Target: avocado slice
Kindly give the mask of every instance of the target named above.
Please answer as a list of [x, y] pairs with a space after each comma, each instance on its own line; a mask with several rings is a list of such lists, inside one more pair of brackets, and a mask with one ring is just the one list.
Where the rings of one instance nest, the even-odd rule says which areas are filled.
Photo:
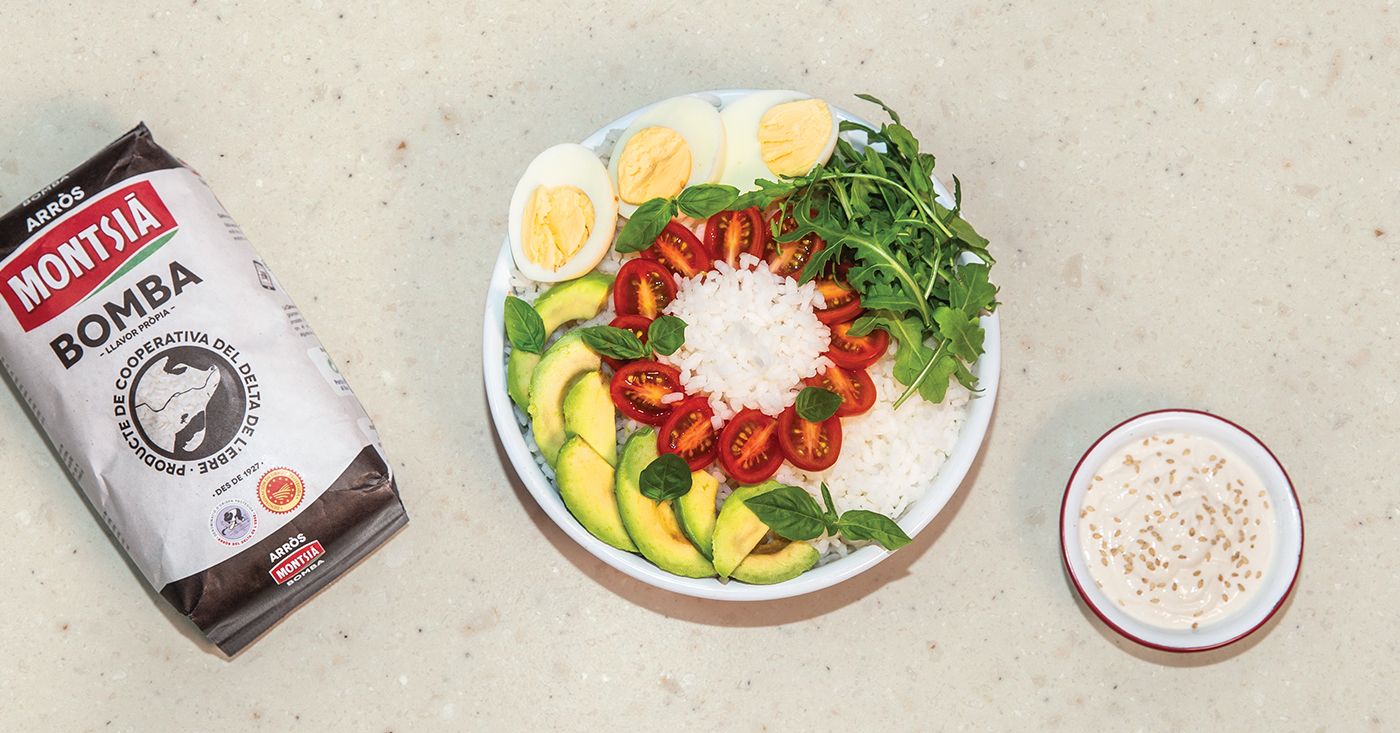
[[757, 545], [770, 529], [743, 503], [746, 499], [766, 493], [781, 485], [771, 480], [757, 485], [740, 487], [727, 497], [719, 512], [713, 534], [713, 557], [716, 570], [721, 579], [727, 579], [741, 562]]
[[658, 456], [656, 435], [653, 429], [642, 429], [632, 434], [625, 443], [616, 476], [615, 493], [623, 524], [642, 555], [663, 570], [686, 577], [710, 577], [716, 574], [714, 567], [687, 538], [678, 523], [670, 501], [657, 503], [640, 492], [640, 473]]
[[536, 443], [549, 465], [555, 466], [558, 452], [565, 439], [563, 404], [566, 392], [582, 376], [601, 367], [600, 356], [587, 346], [578, 332], [574, 331], [567, 334], [550, 346], [534, 371], [530, 390], [529, 411]]
[[559, 451], [556, 470], [560, 494], [567, 508], [591, 534], [613, 547], [635, 553], [637, 549], [624, 528], [613, 489], [614, 468], [600, 456], [582, 436], [575, 435], [567, 439]]
[[707, 558], [712, 556], [712, 542], [717, 513], [716, 506], [716, 497], [719, 483], [710, 473], [703, 471], [694, 471], [692, 475], [691, 491], [674, 501], [674, 508], [677, 518], [684, 533]]
[[615, 467], [617, 460], [617, 435], [616, 410], [610, 396], [608, 382], [598, 370], [582, 375], [567, 392], [563, 404], [564, 428], [566, 435], [580, 436], [611, 467]]
[[[590, 319], [600, 314], [606, 303], [614, 276], [594, 271], [579, 278], [555, 285], [537, 298], [533, 305], [542, 320], [547, 340], [564, 322]], [[540, 355], [513, 350], [507, 360], [507, 389], [512, 400], [522, 409], [528, 409], [532, 375], [541, 358]]]
[[821, 554], [809, 543], [790, 541], [768, 531], [754, 548], [734, 569], [731, 575], [733, 579], [751, 584], [774, 584], [795, 578], [815, 566]]

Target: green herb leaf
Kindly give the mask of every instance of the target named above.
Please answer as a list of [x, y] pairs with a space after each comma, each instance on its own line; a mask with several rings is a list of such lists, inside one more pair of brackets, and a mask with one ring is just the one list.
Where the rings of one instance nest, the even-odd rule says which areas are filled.
[[684, 335], [687, 324], [680, 318], [668, 315], [662, 315], [653, 320], [648, 329], [647, 338], [647, 343], [656, 354], [671, 355], [684, 343]]
[[686, 215], [699, 219], [706, 219], [717, 213], [728, 209], [740, 195], [738, 189], [730, 185], [709, 183], [691, 186], [682, 191], [676, 199], [679, 210]]
[[577, 330], [583, 340], [591, 349], [601, 355], [623, 360], [647, 358], [650, 354], [650, 350], [631, 330], [609, 326], [592, 326]]
[[821, 422], [833, 416], [843, 403], [840, 396], [824, 388], [808, 386], [802, 389], [796, 399], [795, 407], [797, 414], [805, 420], [812, 422]]
[[892, 519], [875, 512], [864, 510], [850, 510], [842, 514], [838, 522], [838, 529], [842, 536], [851, 541], [874, 541], [886, 549], [892, 551], [909, 544], [912, 540]]
[[778, 199], [789, 195], [796, 190], [797, 185], [791, 181], [777, 182], [762, 180], [756, 181], [757, 189], [749, 191], [740, 195], [730, 202], [726, 210], [735, 211], [747, 209], [752, 207], [765, 208]]
[[791, 541], [803, 541], [815, 539], [827, 531], [827, 525], [820, 508], [810, 494], [798, 487], [784, 485], [745, 500], [745, 504], [766, 525], [775, 533]]
[[822, 496], [825, 507], [824, 518], [828, 526], [828, 533], [834, 533], [838, 519], [838, 515], [828, 487], [826, 483], [822, 482], [820, 486]]
[[643, 203], [636, 209], [619, 234], [615, 246], [616, 250], [623, 253], [638, 252], [649, 248], [674, 216], [676, 211], [676, 205], [673, 200], [662, 198], [654, 198]]
[[856, 97], [865, 101], [873, 103], [881, 107], [884, 112], [896, 123], [901, 123], [899, 115], [882, 101], [874, 96], [867, 93], [856, 93]]
[[946, 342], [951, 353], [969, 362], [975, 361], [983, 352], [984, 333], [977, 318], [962, 311], [944, 305], [936, 310], [934, 316], [940, 334]]
[[514, 295], [508, 295], [505, 300], [504, 313], [504, 323], [507, 336], [514, 349], [529, 353], [541, 354], [548, 336], [545, 331], [543, 322], [537, 311], [528, 303]]
[[640, 492], [646, 497], [658, 502], [662, 502], [678, 498], [689, 492], [692, 482], [692, 477], [687, 462], [677, 454], [666, 453], [659, 456], [640, 472], [639, 479]]

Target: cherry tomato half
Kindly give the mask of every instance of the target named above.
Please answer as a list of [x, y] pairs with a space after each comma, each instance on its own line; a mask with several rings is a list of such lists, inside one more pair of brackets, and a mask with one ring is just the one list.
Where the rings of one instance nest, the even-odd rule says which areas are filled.
[[812, 422], [804, 419], [797, 414], [795, 406], [790, 406], [778, 417], [778, 442], [785, 458], [799, 469], [806, 471], [820, 471], [831, 467], [838, 458], [841, 447], [842, 435], [840, 417], [833, 416], [822, 422]]
[[716, 261], [724, 261], [730, 266], [737, 269], [740, 255], [746, 253], [762, 259], [767, 241], [767, 229], [764, 225], [761, 212], [755, 207], [739, 211], [726, 211], [718, 213], [708, 219], [705, 231], [705, 242]]
[[616, 312], [620, 315], [639, 315], [649, 318], [656, 318], [662, 310], [676, 295], [677, 287], [671, 273], [656, 261], [644, 258], [638, 258], [629, 261], [621, 267], [614, 283], [613, 299]]
[[873, 406], [876, 396], [876, 391], [872, 380], [867, 371], [863, 369], [848, 370], [838, 366], [831, 366], [823, 373], [804, 380], [805, 385], [826, 389], [840, 396], [843, 402], [834, 415], [841, 417], [863, 414]]
[[712, 420], [713, 414], [706, 397], [693, 397], [675, 404], [670, 415], [663, 424], [657, 436], [659, 452], [677, 454], [686, 461], [691, 471], [698, 471], [709, 465], [715, 458], [718, 440]]
[[[826, 247], [826, 242], [813, 232], [795, 241], [783, 243], [775, 240], [768, 242], [765, 258], [774, 273], [796, 279], [815, 253]], [[784, 217], [781, 230], [785, 234], [797, 229], [797, 223], [790, 217]]]
[[746, 408], [733, 418], [720, 433], [718, 455], [720, 465], [729, 477], [742, 484], [757, 484], [769, 478], [777, 471], [783, 460], [783, 455], [777, 441], [777, 420], [755, 409]]
[[649, 247], [640, 253], [640, 257], [658, 262], [671, 272], [686, 278], [692, 277], [711, 268], [714, 257], [711, 249], [704, 243], [689, 229], [678, 221], [672, 219]]
[[826, 306], [816, 311], [816, 315], [821, 322], [828, 325], [844, 321], [853, 320], [861, 311], [861, 305], [859, 297], [855, 290], [844, 283], [835, 279], [824, 279], [817, 280], [817, 287], [824, 299]]
[[[616, 317], [608, 324], [613, 327], [630, 330], [645, 344], [647, 340], [648, 328], [653, 320], [643, 316], [635, 315], [624, 315]], [[603, 361], [617, 371], [627, 362], [607, 356], [602, 356]]]
[[610, 394], [615, 405], [625, 416], [649, 425], [661, 426], [671, 414], [674, 405], [665, 403], [662, 399], [667, 395], [682, 391], [679, 372], [674, 367], [654, 361], [639, 360], [625, 364], [614, 375], [610, 383]]
[[888, 347], [889, 339], [888, 334], [882, 329], [875, 329], [866, 335], [857, 337], [848, 335], [852, 321], [830, 324], [830, 346], [825, 355], [836, 365], [848, 369], [863, 369], [877, 362], [885, 353]]

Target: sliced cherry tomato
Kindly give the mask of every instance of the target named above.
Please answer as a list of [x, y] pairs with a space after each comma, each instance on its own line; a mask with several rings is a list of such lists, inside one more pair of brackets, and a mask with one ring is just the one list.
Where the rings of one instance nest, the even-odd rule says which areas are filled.
[[620, 268], [614, 283], [613, 299], [616, 312], [620, 315], [639, 315], [649, 318], [656, 318], [662, 310], [676, 295], [677, 287], [671, 273], [656, 261], [644, 258], [630, 260]]
[[711, 248], [704, 243], [689, 229], [678, 221], [672, 219], [649, 247], [641, 252], [641, 257], [658, 262], [673, 273], [689, 278], [710, 269], [714, 260]]
[[848, 369], [863, 369], [872, 365], [882, 357], [888, 348], [889, 336], [883, 329], [875, 329], [863, 336], [856, 337], [848, 335], [852, 321], [830, 324], [830, 347], [825, 355], [836, 365]]
[[715, 261], [724, 261], [730, 266], [737, 269], [740, 255], [746, 253], [762, 259], [767, 241], [767, 229], [764, 225], [761, 212], [755, 207], [739, 211], [726, 211], [718, 213], [708, 219], [705, 232], [705, 243], [714, 257]]
[[755, 409], [746, 408], [733, 418], [720, 433], [718, 455], [720, 465], [729, 477], [742, 484], [757, 484], [769, 478], [777, 471], [783, 460], [783, 455], [777, 441], [777, 420]]
[[837, 459], [841, 448], [842, 435], [840, 417], [833, 416], [822, 422], [812, 422], [804, 419], [797, 414], [795, 405], [786, 409], [778, 418], [778, 441], [785, 458], [798, 468], [807, 471], [820, 471], [831, 467]]
[[840, 396], [843, 402], [834, 415], [841, 417], [863, 414], [873, 406], [876, 396], [876, 392], [872, 379], [864, 369], [854, 369], [850, 370], [837, 366], [831, 366], [822, 374], [803, 380], [806, 385], [826, 389]]
[[691, 471], [698, 471], [709, 465], [715, 458], [718, 442], [718, 438], [712, 420], [714, 414], [705, 397], [692, 397], [674, 405], [670, 415], [663, 424], [658, 434], [658, 449], [660, 453], [670, 453], [678, 455], [686, 461]]
[[661, 426], [671, 414], [674, 405], [665, 403], [662, 399], [667, 395], [682, 391], [679, 372], [674, 367], [654, 361], [634, 361], [624, 365], [614, 375], [610, 383], [610, 391], [613, 402], [625, 416], [649, 425]]
[[816, 315], [821, 322], [828, 325], [844, 321], [853, 320], [861, 311], [861, 305], [859, 297], [855, 290], [839, 280], [823, 278], [817, 281], [817, 288], [822, 295], [826, 304], [824, 308], [816, 311]]
[[[652, 319], [637, 315], [622, 315], [614, 318], [609, 325], [616, 328], [631, 330], [643, 343], [647, 343], [647, 335]], [[627, 362], [607, 356], [602, 356], [603, 361], [617, 371]]]
[[[826, 247], [826, 242], [813, 232], [795, 241], [783, 243], [773, 240], [768, 243], [765, 259], [774, 273], [796, 279], [815, 253]], [[784, 217], [781, 230], [785, 234], [797, 229], [797, 223], [790, 217]]]

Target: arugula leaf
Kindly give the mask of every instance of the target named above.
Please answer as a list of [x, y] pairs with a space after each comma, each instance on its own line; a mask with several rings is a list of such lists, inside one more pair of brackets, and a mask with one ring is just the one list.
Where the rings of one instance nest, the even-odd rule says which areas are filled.
[[640, 492], [646, 497], [658, 502], [679, 498], [689, 492], [692, 482], [692, 477], [687, 462], [676, 454], [666, 453], [659, 456], [640, 472], [639, 479]]
[[934, 315], [939, 331], [951, 353], [968, 362], [974, 362], [983, 352], [983, 343], [985, 334], [976, 318], [946, 305], [937, 309]]
[[752, 207], [765, 208], [777, 200], [793, 193], [797, 188], [797, 184], [791, 181], [778, 182], [759, 180], [754, 183], [759, 187], [754, 190], [741, 194], [728, 205], [725, 210], [736, 211], [747, 209]]
[[682, 213], [698, 219], [706, 219], [717, 213], [728, 209], [740, 195], [736, 187], [723, 184], [697, 184], [682, 191], [676, 199], [676, 203]]
[[527, 353], [542, 354], [547, 337], [542, 320], [538, 313], [530, 304], [515, 296], [509, 295], [505, 299], [504, 314], [504, 324], [507, 336], [513, 348]]
[[662, 315], [653, 320], [648, 329], [646, 344], [656, 353], [664, 355], [671, 355], [683, 344], [685, 331], [687, 324], [680, 318], [668, 315]]
[[843, 403], [840, 396], [824, 388], [808, 386], [801, 390], [796, 398], [795, 407], [797, 414], [805, 420], [812, 422], [821, 422], [833, 416]]
[[899, 115], [882, 101], [874, 96], [867, 93], [858, 93], [854, 95], [860, 99], [880, 106], [885, 113], [896, 123], [901, 123]]
[[601, 325], [577, 329], [582, 339], [591, 349], [601, 355], [623, 360], [641, 359], [650, 356], [650, 349], [631, 330]]
[[663, 198], [653, 198], [641, 204], [627, 221], [617, 238], [615, 246], [616, 250], [623, 253], [642, 251], [650, 247], [665, 227], [676, 214], [677, 208], [675, 201]]
[[838, 522], [838, 529], [842, 536], [852, 541], [874, 541], [886, 549], [892, 551], [909, 544], [912, 540], [892, 519], [875, 512], [864, 510], [850, 510], [842, 514]]
[[828, 526], [820, 508], [810, 494], [796, 486], [784, 485], [744, 500], [744, 504], [766, 525], [776, 534], [791, 541], [803, 541], [815, 539], [828, 531]]

